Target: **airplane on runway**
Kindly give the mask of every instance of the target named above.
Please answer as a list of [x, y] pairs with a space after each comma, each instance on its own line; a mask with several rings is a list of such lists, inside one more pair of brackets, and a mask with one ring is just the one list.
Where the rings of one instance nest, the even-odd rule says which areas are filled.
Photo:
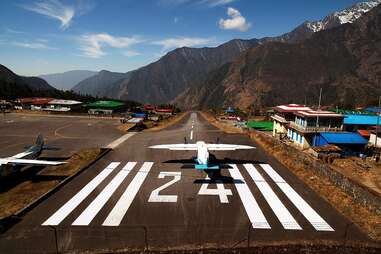
[[44, 140], [42, 135], [38, 135], [35, 145], [29, 147], [23, 152], [10, 157], [0, 158], [0, 175], [3, 176], [7, 175], [16, 166], [23, 166], [27, 165], [36, 166], [47, 166], [49, 165], [54, 166], [61, 165], [67, 162], [53, 161], [41, 160], [37, 160], [43, 150], [58, 150], [58, 148], [50, 147], [44, 145]]
[[196, 164], [194, 165], [195, 169], [208, 171], [211, 170], [220, 170], [220, 165], [211, 165], [209, 162], [209, 151], [232, 151], [242, 149], [255, 149], [255, 147], [245, 145], [223, 144], [208, 144], [203, 141], [199, 141], [191, 144], [187, 143], [183, 144], [173, 144], [157, 145], [151, 146], [148, 148], [159, 149], [179, 150], [192, 151], [197, 151], [197, 156], [195, 159]]

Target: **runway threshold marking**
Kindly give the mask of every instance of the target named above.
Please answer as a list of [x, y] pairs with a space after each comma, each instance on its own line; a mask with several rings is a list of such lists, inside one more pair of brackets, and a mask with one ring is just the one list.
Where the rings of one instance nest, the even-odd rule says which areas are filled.
[[306, 218], [317, 231], [335, 231], [315, 210], [295, 191], [276, 171], [268, 164], [260, 164], [263, 169], [284, 193], [297, 208]]
[[243, 182], [234, 184], [237, 190], [243, 205], [251, 223], [253, 228], [262, 229], [271, 229], [271, 227], [267, 221], [263, 213], [254, 197], [249, 188], [238, 168], [235, 164], [230, 164], [229, 172], [233, 179]]
[[124, 142], [128, 139], [134, 135], [136, 134], [134, 133], [128, 133], [124, 135], [113, 141], [113, 142], [108, 145], [107, 146], [106, 148], [114, 149]]
[[115, 168], [119, 166], [120, 162], [112, 162], [103, 170], [84, 187], [66, 203], [42, 224], [43, 226], [53, 225], [51, 226], [57, 225], [63, 221], [85, 198], [112, 172]]
[[294, 230], [303, 230], [288, 210], [274, 192], [269, 185], [258, 171], [253, 164], [244, 164], [244, 166], [247, 171], [260, 191], [271, 208], [279, 220], [282, 225], [285, 229]]
[[140, 188], [147, 176], [153, 166], [153, 162], [145, 162], [140, 169], [125, 191], [122, 195], [105, 220], [102, 225], [105, 226], [119, 226], [122, 220], [133, 201]]
[[89, 225], [94, 218], [110, 198], [123, 181], [128, 175], [135, 166], [137, 162], [128, 162], [118, 173], [103, 190], [91, 203], [79, 216], [73, 223], [72, 225], [80, 225], [82, 226]]

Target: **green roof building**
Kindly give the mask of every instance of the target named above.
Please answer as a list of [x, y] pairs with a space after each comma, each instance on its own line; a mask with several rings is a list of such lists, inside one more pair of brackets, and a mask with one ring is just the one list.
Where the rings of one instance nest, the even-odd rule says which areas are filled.
[[125, 106], [125, 103], [119, 101], [107, 100], [101, 100], [97, 101], [87, 104], [86, 107], [91, 108], [108, 109], [114, 109], [119, 108]]
[[116, 111], [120, 111], [124, 109], [126, 105], [122, 102], [121, 101], [107, 100], [99, 100], [85, 105], [88, 109], [89, 107], [88, 113], [91, 114], [111, 114], [115, 112]]
[[259, 121], [260, 122], [254, 121], [250, 121], [246, 123], [247, 127], [264, 131], [272, 131], [273, 129], [273, 122]]

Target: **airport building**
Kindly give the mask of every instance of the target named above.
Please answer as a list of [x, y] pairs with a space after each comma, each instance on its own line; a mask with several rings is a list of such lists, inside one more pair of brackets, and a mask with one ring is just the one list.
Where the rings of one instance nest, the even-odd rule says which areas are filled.
[[302, 148], [308, 148], [311, 146], [319, 146], [319, 143], [314, 143], [315, 137], [321, 133], [328, 133], [333, 132], [335, 133], [343, 131], [343, 122], [344, 116], [340, 114], [335, 113], [328, 111], [319, 111], [309, 110], [307, 111], [298, 111], [294, 113], [294, 121], [290, 121], [288, 126], [287, 135], [290, 140], [294, 143]]
[[73, 100], [66, 100], [50, 98], [34, 97], [30, 98], [22, 98], [15, 101], [15, 104], [18, 109], [42, 110], [44, 111], [65, 112], [76, 110], [81, 108], [82, 102]]
[[53, 99], [47, 103], [43, 109], [43, 110], [48, 111], [62, 112], [66, 112], [75, 110], [79, 110], [81, 108], [82, 102], [73, 100], [69, 100]]
[[88, 113], [91, 114], [105, 114], [110, 115], [116, 112], [120, 112], [124, 110], [125, 110], [125, 103], [121, 102], [122, 101], [106, 100], [100, 100], [85, 105], [88, 109]]
[[304, 105], [294, 104], [289, 104], [287, 105], [281, 105], [274, 107], [273, 106], [274, 111], [274, 115], [271, 116], [271, 117], [273, 121], [273, 136], [276, 136], [281, 138], [285, 137], [288, 132], [288, 126], [290, 122], [295, 120], [295, 115], [293, 114], [299, 111], [307, 111], [312, 110], [311, 108], [303, 106]]
[[163, 115], [173, 115], [174, 111], [174, 110], [170, 108], [168, 109], [160, 109], [156, 108], [155, 111], [156, 114]]

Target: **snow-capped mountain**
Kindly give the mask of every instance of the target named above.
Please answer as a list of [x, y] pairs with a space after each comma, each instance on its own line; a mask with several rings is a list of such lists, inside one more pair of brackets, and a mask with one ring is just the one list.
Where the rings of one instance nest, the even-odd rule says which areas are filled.
[[277, 37], [268, 38], [264, 38], [263, 41], [279, 41], [292, 43], [301, 41], [310, 37], [315, 33], [324, 30], [336, 27], [343, 24], [347, 23], [351, 23], [358, 19], [365, 13], [369, 11], [381, 3], [381, 0], [371, 0], [355, 4], [347, 8], [340, 11], [335, 12], [327, 16], [321, 20], [315, 21], [307, 21], [300, 25], [290, 32]]
[[381, 0], [369, 0], [371, 1], [363, 2], [355, 4], [348, 8], [340, 11], [335, 12], [321, 20], [317, 21], [309, 22], [304, 23], [306, 27], [313, 31], [313, 32], [317, 32], [323, 30], [338, 26], [339, 25], [348, 23], [352, 23], [359, 18], [365, 13], [369, 11], [376, 6], [381, 3]]

